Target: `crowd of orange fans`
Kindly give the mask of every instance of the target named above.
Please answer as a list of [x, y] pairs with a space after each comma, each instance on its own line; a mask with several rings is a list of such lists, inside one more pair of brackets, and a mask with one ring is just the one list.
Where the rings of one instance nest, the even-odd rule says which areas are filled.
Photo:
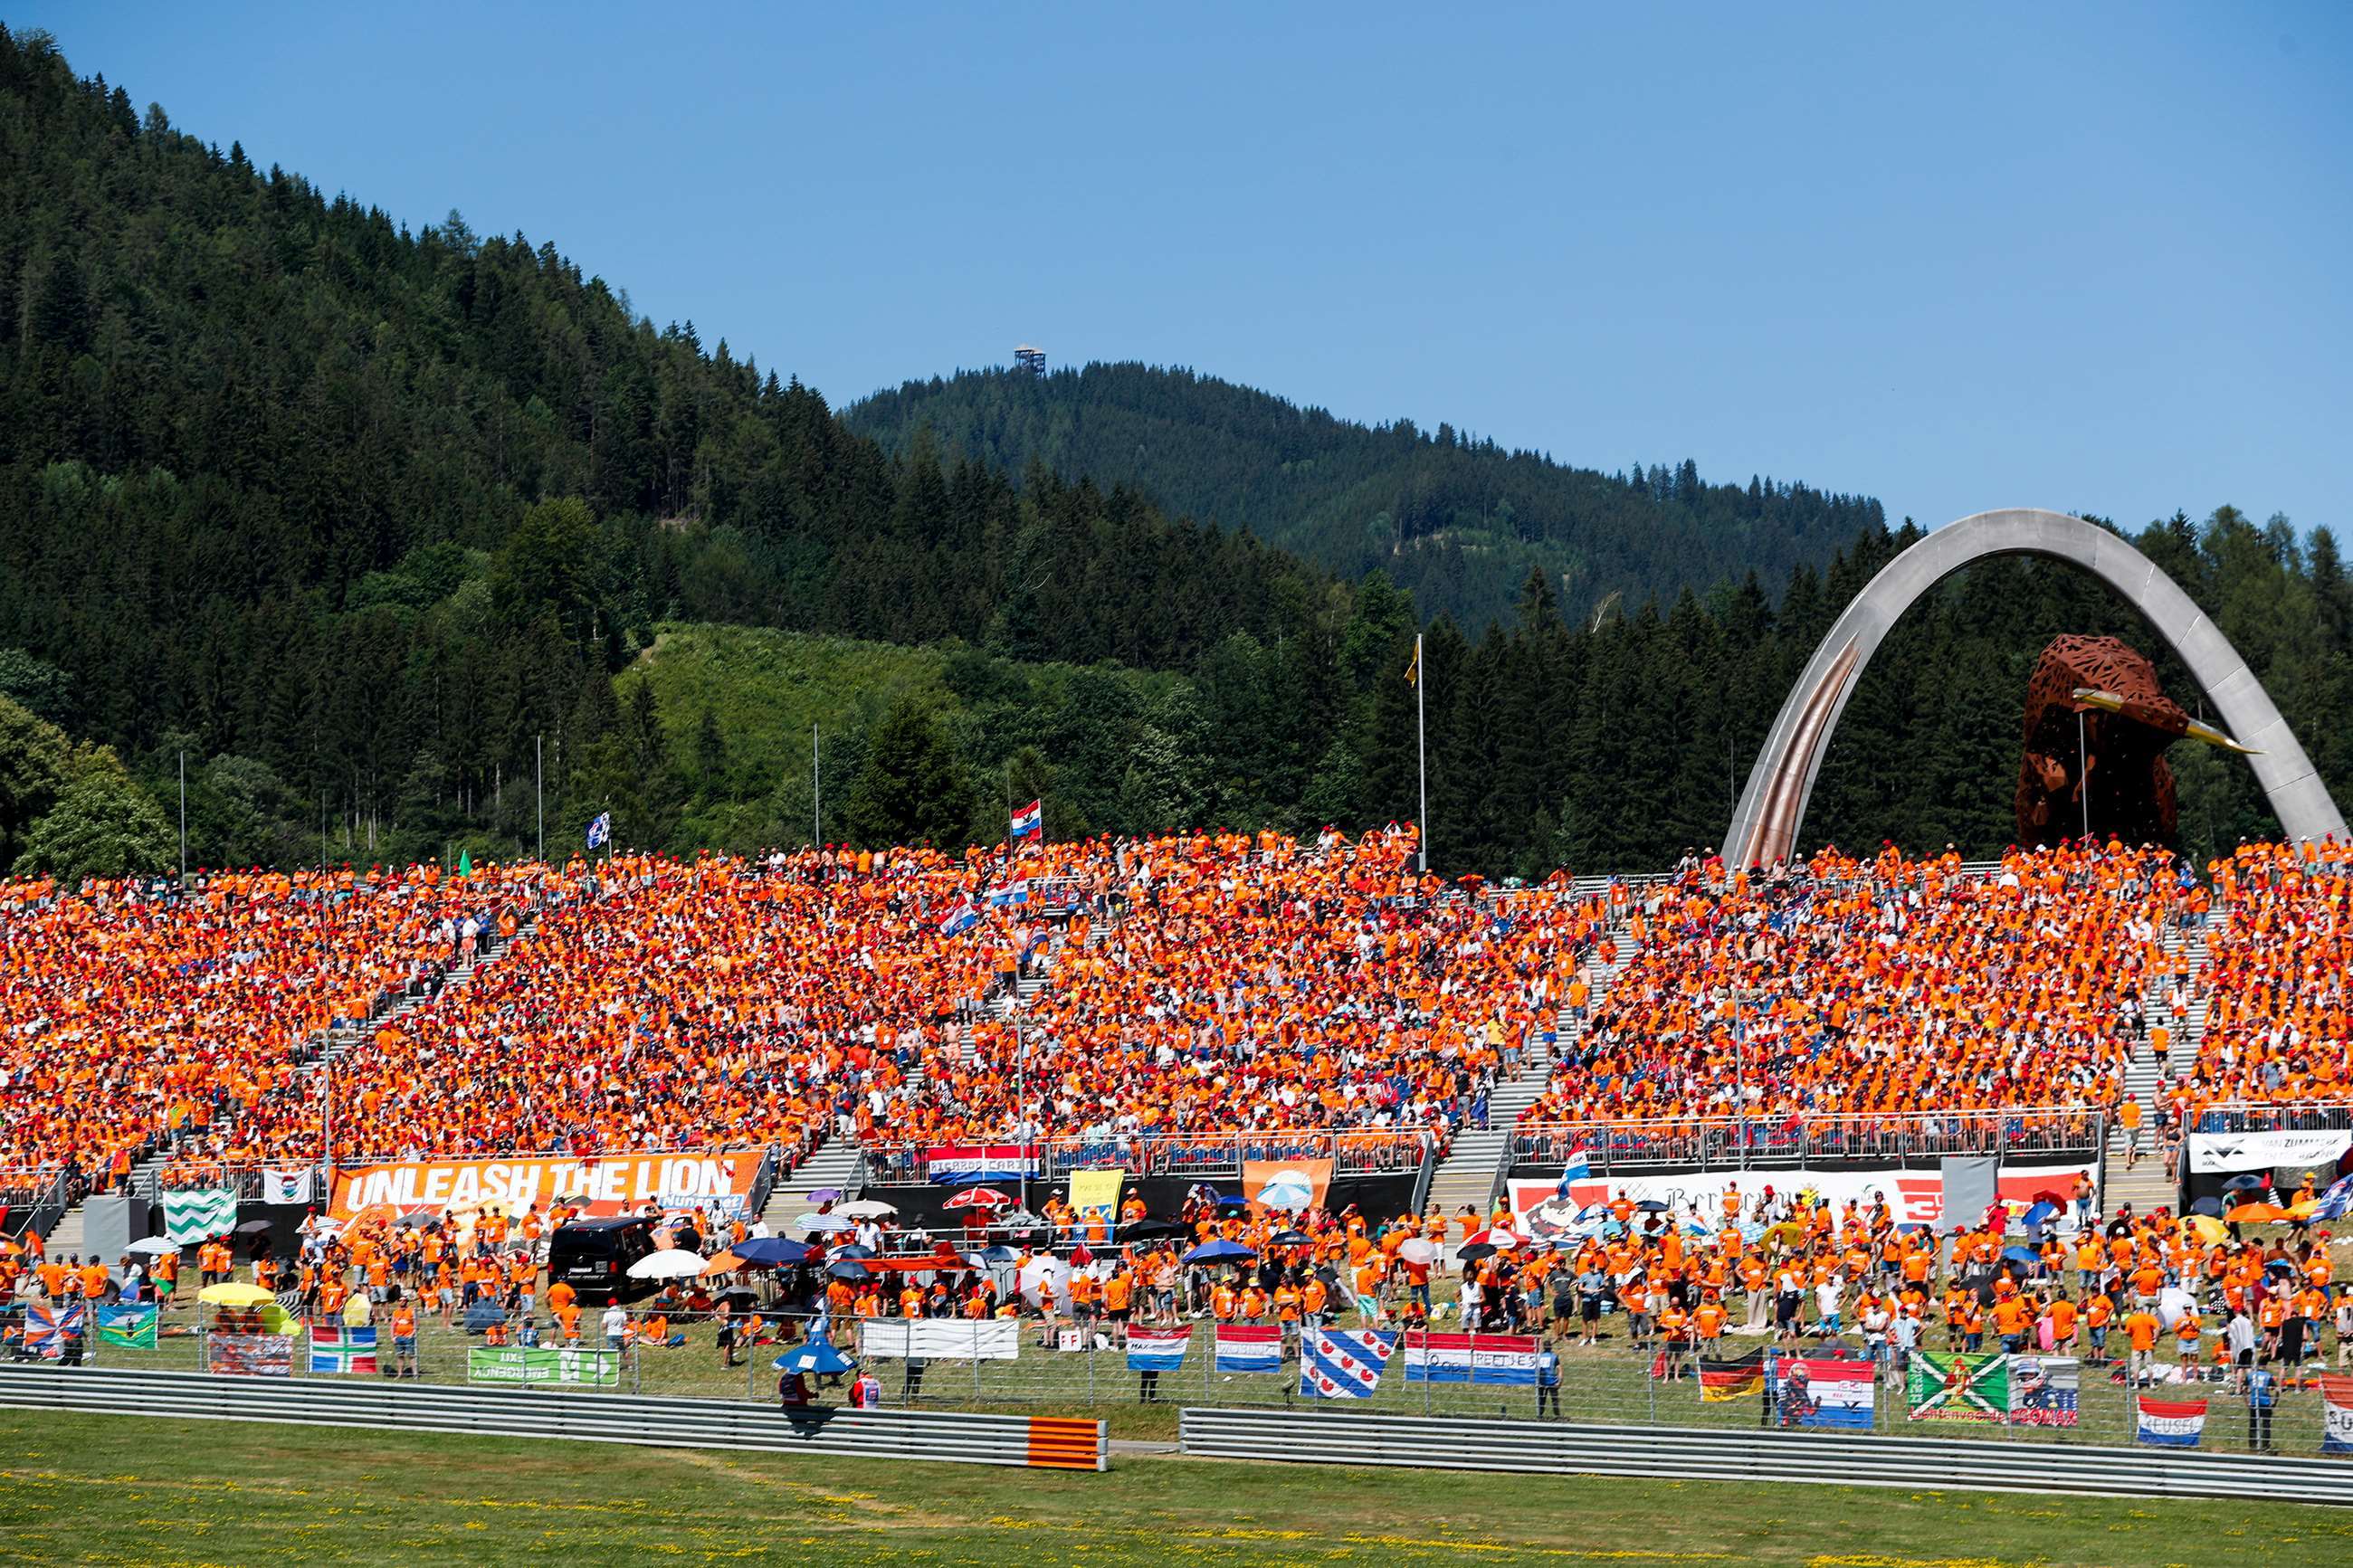
[[[2166, 1001], [2184, 1005], [2187, 960], [2168, 934], [2208, 902], [2168, 853], [2112, 844], [2012, 853], [1992, 875], [1965, 875], [1957, 858], [1851, 859], [1831, 852], [1769, 878], [1695, 865], [1669, 881], [1579, 897], [1567, 881], [1495, 891], [1417, 875], [1411, 829], [1363, 836], [1197, 835], [940, 852], [807, 852], [759, 860], [643, 858], [440, 872], [211, 875], [181, 898], [140, 884], [0, 883], [0, 1170], [75, 1162], [100, 1185], [168, 1138], [182, 1163], [315, 1160], [329, 1124], [338, 1157], [775, 1146], [797, 1154], [836, 1135], [880, 1144], [1312, 1129], [1444, 1141], [1506, 1076], [1552, 1072], [1526, 1121], [1691, 1121], [1726, 1115], [2114, 1107], [2130, 1053], [2162, 1043]], [[2211, 1028], [2179, 1102], [2339, 1097], [2347, 1086], [2348, 851], [2253, 846], [2217, 865]], [[297, 1075], [324, 1028], [437, 982], [471, 926], [491, 938], [532, 921], [510, 953], [444, 995], [375, 1022], [333, 1062], [324, 1119], [316, 1079]], [[1551, 1060], [1555, 1016], [1593, 999], [1587, 1026]], [[1623, 953], [1630, 964], [1595, 998], [1597, 971]]]

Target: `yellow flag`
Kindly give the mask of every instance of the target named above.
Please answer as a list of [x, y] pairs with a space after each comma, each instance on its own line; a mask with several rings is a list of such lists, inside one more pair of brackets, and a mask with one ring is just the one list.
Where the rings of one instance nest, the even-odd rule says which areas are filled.
[[1418, 637], [1414, 654], [1404, 678], [1409, 685], [1418, 685], [1419, 666], [1421, 658], [1421, 647], [1420, 641]]

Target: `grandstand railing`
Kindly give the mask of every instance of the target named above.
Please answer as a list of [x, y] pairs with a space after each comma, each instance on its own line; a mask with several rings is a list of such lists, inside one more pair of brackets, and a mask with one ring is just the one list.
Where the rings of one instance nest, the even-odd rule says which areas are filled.
[[2277, 1104], [2266, 1102], [2232, 1102], [2204, 1107], [2192, 1131], [2201, 1133], [2239, 1133], [2270, 1131], [2337, 1131], [2353, 1129], [2353, 1102]]
[[2031, 1108], [2015, 1110], [1624, 1121], [1527, 1125], [1514, 1129], [1506, 1148], [1510, 1163], [1560, 1164], [1581, 1151], [1595, 1172], [1666, 1167], [1767, 1169], [1829, 1161], [1911, 1161], [1974, 1154], [2091, 1156], [2105, 1145], [2105, 1114], [2088, 1109]]
[[[1123, 1169], [1136, 1175], [1240, 1179], [1244, 1161], [1333, 1160], [1335, 1175], [1406, 1174], [1417, 1172], [1434, 1149], [1433, 1139], [1422, 1131], [1234, 1131], [1211, 1133], [1107, 1135], [1098, 1138], [1061, 1138], [1018, 1145], [1002, 1143], [991, 1147], [1029, 1149], [1029, 1180], [1051, 1181], [1082, 1169]], [[933, 1154], [948, 1152], [942, 1145], [871, 1146], [861, 1152], [865, 1181], [871, 1185], [928, 1185], [934, 1183]], [[972, 1167], [968, 1150], [942, 1163], [942, 1174]]]

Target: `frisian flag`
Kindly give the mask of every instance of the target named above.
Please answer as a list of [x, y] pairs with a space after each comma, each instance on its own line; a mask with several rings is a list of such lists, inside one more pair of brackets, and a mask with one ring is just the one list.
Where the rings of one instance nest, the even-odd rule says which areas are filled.
[[1403, 1337], [1405, 1382], [1458, 1383], [1532, 1386], [1535, 1384], [1538, 1340], [1534, 1336], [1425, 1332], [1409, 1330]]
[[356, 1327], [316, 1322], [311, 1327], [309, 1369], [312, 1374], [374, 1374], [379, 1372], [377, 1330], [373, 1327]]
[[981, 918], [978, 910], [968, 900], [962, 902], [942, 921], [939, 930], [941, 935], [952, 937], [976, 925]]
[[1282, 1329], [1276, 1325], [1246, 1325], [1219, 1324], [1215, 1331], [1213, 1371], [1221, 1373], [1271, 1373], [1282, 1372]]
[[1386, 1363], [1395, 1348], [1398, 1336], [1394, 1332], [1374, 1330], [1340, 1331], [1326, 1329], [1303, 1339], [1300, 1394], [1308, 1397], [1369, 1399], [1375, 1393]]
[[1699, 1377], [1703, 1403], [1725, 1402], [1756, 1395], [1762, 1390], [1765, 1377], [1765, 1352], [1761, 1347], [1746, 1355], [1731, 1359], [1702, 1358]]
[[1132, 1327], [1128, 1330], [1126, 1363], [1129, 1370], [1143, 1373], [1170, 1373], [1179, 1370], [1191, 1339], [1190, 1327], [1169, 1329]]
[[1042, 800], [1034, 800], [1029, 804], [1016, 810], [1010, 815], [1010, 837], [1017, 839], [1042, 836]]
[[26, 1306], [23, 1342], [26, 1353], [42, 1359], [61, 1359], [69, 1342], [79, 1338], [83, 1331], [84, 1306], [77, 1303], [58, 1308]]
[[2198, 1447], [2208, 1407], [2206, 1399], [2187, 1400], [2158, 1399], [2143, 1394], [2137, 1399], [2137, 1427], [2135, 1439], [2141, 1444], [2174, 1447]]

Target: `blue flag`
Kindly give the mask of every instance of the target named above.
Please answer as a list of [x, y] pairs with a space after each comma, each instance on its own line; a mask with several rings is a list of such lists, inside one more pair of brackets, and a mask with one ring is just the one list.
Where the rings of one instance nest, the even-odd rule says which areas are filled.
[[609, 812], [600, 814], [588, 824], [586, 831], [586, 847], [592, 851], [604, 846], [609, 840], [611, 830], [611, 820]]

